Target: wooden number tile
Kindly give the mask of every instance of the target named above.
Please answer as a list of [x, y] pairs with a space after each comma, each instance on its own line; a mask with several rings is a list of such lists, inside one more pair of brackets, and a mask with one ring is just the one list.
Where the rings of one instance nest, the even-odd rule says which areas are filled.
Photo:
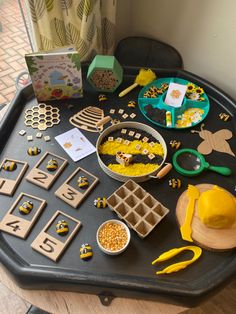
[[[31, 245], [33, 249], [47, 257], [56, 262], [58, 260], [74, 237], [80, 226], [82, 222], [62, 212], [57, 211], [53, 216], [48, 223], [38, 235]], [[60, 239], [56, 235], [55, 227], [58, 222], [58, 220], [62, 221], [63, 220], [67, 222], [69, 227], [69, 231], [68, 234]], [[54, 234], [52, 234], [52, 230], [54, 230]]]
[[[25, 239], [28, 235], [39, 216], [46, 205], [46, 201], [35, 196], [30, 195], [25, 193], [21, 193], [6, 214], [0, 223], [0, 230], [11, 234], [17, 237]], [[24, 214], [21, 214], [19, 208], [23, 211]], [[32, 202], [30, 203], [27, 202]]]
[[[26, 180], [47, 190], [50, 188], [61, 173], [65, 167], [67, 163], [67, 160], [59, 156], [49, 152], [46, 152], [44, 155], [32, 169], [28, 174], [26, 177]], [[57, 168], [53, 171], [49, 171], [47, 168], [48, 163], [50, 159], [51, 159], [55, 160], [57, 164]]]
[[[55, 195], [71, 206], [75, 208], [77, 208], [79, 205], [92, 190], [95, 186], [98, 183], [99, 179], [93, 175], [91, 173], [80, 167], [78, 167], [68, 178], [59, 188], [59, 189], [55, 191]], [[88, 187], [84, 190], [80, 189], [77, 183], [78, 179], [78, 178], [83, 175], [88, 179]]]
[[[28, 163], [26, 162], [21, 161], [12, 159], [5, 158], [0, 165], [0, 194], [9, 195], [7, 196], [12, 196], [20, 182], [24, 175], [28, 167]], [[7, 162], [11, 163], [15, 163], [16, 166], [15, 169], [10, 171], [4, 170], [3, 165], [7, 163]]]

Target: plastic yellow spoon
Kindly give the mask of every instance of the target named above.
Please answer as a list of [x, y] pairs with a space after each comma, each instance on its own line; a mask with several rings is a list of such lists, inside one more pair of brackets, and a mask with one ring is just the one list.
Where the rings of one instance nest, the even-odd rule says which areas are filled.
[[188, 187], [187, 194], [189, 198], [188, 206], [187, 207], [186, 211], [185, 220], [183, 224], [180, 228], [182, 239], [188, 241], [193, 242], [191, 235], [192, 231], [191, 224], [194, 211], [195, 203], [195, 202], [199, 197], [200, 193], [198, 189], [194, 186], [189, 184]]

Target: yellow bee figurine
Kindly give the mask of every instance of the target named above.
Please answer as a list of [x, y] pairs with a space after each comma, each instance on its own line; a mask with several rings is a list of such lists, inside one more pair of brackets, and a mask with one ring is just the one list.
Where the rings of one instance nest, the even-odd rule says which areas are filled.
[[172, 140], [171, 139], [170, 144], [171, 148], [179, 149], [181, 145], [181, 142], [180, 141]]
[[179, 179], [175, 179], [173, 178], [169, 180], [169, 186], [171, 186], [173, 188], [180, 188], [181, 186], [181, 180]]
[[98, 97], [99, 102], [106, 101], [107, 99], [106, 95], [102, 94], [101, 93]]
[[58, 235], [63, 236], [67, 235], [69, 231], [69, 227], [67, 222], [65, 220], [61, 220], [57, 222], [56, 227], [56, 231]]
[[46, 169], [51, 172], [52, 172], [56, 170], [57, 170], [58, 166], [58, 164], [57, 160], [54, 159], [50, 159], [47, 164]]
[[103, 208], [107, 207], [107, 204], [106, 197], [100, 198], [99, 196], [98, 198], [94, 200], [94, 206], [96, 206], [98, 208]]
[[219, 117], [221, 120], [226, 122], [227, 121], [230, 119], [230, 115], [225, 113], [221, 113], [220, 112]]
[[26, 201], [24, 202], [19, 206], [19, 210], [20, 214], [24, 215], [28, 215], [31, 211], [33, 208], [33, 203], [30, 201]]
[[34, 146], [35, 147], [29, 147], [27, 151], [28, 155], [33, 156], [34, 156], [38, 155], [41, 151], [38, 147]]
[[87, 189], [89, 185], [88, 179], [84, 176], [80, 176], [77, 181], [79, 188], [83, 189]]
[[2, 168], [6, 171], [13, 171], [17, 168], [17, 164], [13, 161], [7, 161], [3, 164]]
[[128, 107], [131, 108], [135, 108], [136, 106], [136, 102], [132, 100], [131, 99], [128, 103]]
[[86, 243], [87, 244], [82, 244], [81, 248], [80, 249], [80, 257], [82, 260], [86, 260], [90, 259], [93, 255], [93, 253], [92, 249], [90, 245]]

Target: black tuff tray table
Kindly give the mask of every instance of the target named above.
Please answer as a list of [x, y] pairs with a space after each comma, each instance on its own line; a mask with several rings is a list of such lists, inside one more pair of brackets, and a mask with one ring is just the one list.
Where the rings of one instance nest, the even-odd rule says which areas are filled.
[[[118, 93], [127, 86], [133, 83], [138, 72], [139, 68], [125, 68], [123, 83], [114, 94], [108, 94], [108, 101], [104, 103], [97, 102], [99, 93], [94, 91], [85, 80], [87, 69], [86, 65], [83, 70], [85, 96], [81, 99], [61, 102], [51, 101], [47, 103], [60, 109], [61, 123], [42, 133], [51, 136], [51, 141], [46, 143], [43, 139], [36, 139], [35, 135], [39, 130], [24, 126], [24, 111], [37, 103], [30, 85], [18, 91], [0, 127], [1, 143], [0, 141], [1, 159], [8, 158], [18, 159], [30, 163], [26, 175], [45, 152], [49, 151], [67, 159], [69, 163], [50, 190], [47, 191], [23, 179], [12, 197], [0, 195], [1, 205], [0, 218], [1, 220], [20, 193], [23, 192], [37, 196], [46, 200], [47, 206], [25, 241], [21, 239], [0, 231], [0, 260], [21, 287], [31, 289], [50, 289], [76, 291], [106, 296], [139, 297], [146, 299], [154, 299], [190, 305], [196, 304], [226, 283], [235, 273], [236, 265], [236, 251], [214, 252], [204, 250], [199, 260], [184, 270], [167, 275], [156, 276], [155, 272], [177, 261], [191, 258], [192, 254], [187, 252], [180, 256], [154, 267], [150, 263], [162, 253], [170, 249], [185, 246], [189, 244], [181, 239], [175, 215], [175, 208], [178, 198], [189, 184], [210, 183], [222, 186], [235, 195], [236, 176], [235, 163], [235, 158], [227, 154], [215, 152], [205, 157], [209, 163], [221, 166], [226, 165], [234, 171], [230, 177], [224, 177], [210, 171], [193, 178], [182, 177], [173, 170], [164, 178], [160, 181], [152, 179], [140, 185], [156, 198], [165, 206], [170, 209], [169, 213], [147, 238], [141, 240], [135, 232], [131, 230], [131, 242], [127, 250], [123, 254], [116, 256], [105, 255], [98, 247], [96, 243], [96, 231], [100, 224], [108, 219], [117, 218], [116, 214], [109, 209], [98, 209], [93, 204], [94, 199], [101, 196], [110, 196], [122, 183], [114, 180], [104, 173], [99, 166], [95, 153], [76, 163], [75, 164], [54, 139], [55, 136], [73, 128], [68, 119], [80, 110], [90, 105], [104, 109], [106, 116], [112, 107], [117, 110], [122, 107], [128, 114], [133, 111], [137, 114], [136, 121], [148, 124], [158, 131], [164, 138], [167, 145], [172, 138], [182, 141], [182, 147], [196, 148], [202, 140], [198, 134], [193, 134], [188, 130], [169, 130], [153, 125], [143, 117], [138, 108], [132, 109], [127, 107], [128, 100], [137, 99], [140, 88], [135, 89], [123, 98], [118, 98]], [[38, 234], [57, 210], [61, 211], [78, 219], [82, 222], [82, 226], [75, 238], [57, 263], [36, 252], [31, 248], [31, 244]], [[214, 132], [223, 128], [231, 129], [234, 133], [236, 105], [234, 101], [220, 90], [208, 82], [188, 72], [181, 70], [154, 69], [159, 77], [180, 77], [195, 83], [204, 88], [210, 100], [210, 112], [204, 121], [206, 129]], [[65, 180], [78, 166], [82, 167], [98, 177], [100, 181], [93, 191], [76, 210], [59, 199], [55, 197], [54, 193]], [[89, 262], [82, 261], [79, 256], [79, 250], [82, 243], [88, 243], [93, 247], [94, 256]], [[168, 184], [169, 178], [181, 178], [183, 187], [179, 189], [171, 189]], [[40, 155], [32, 157], [27, 155], [27, 148], [33, 145], [39, 146], [42, 150]], [[218, 116], [221, 111], [230, 113], [234, 117], [228, 122], [221, 121]], [[22, 129], [27, 130], [27, 135], [32, 134], [34, 138], [34, 142], [28, 142], [26, 136], [22, 137], [17, 133]], [[98, 134], [82, 131], [95, 146]], [[168, 147], [168, 154], [167, 161], [171, 161], [174, 150]], [[233, 151], [236, 152], [236, 142], [231, 139], [229, 142]], [[68, 104], [73, 104], [74, 108], [68, 108]], [[200, 126], [194, 128], [199, 130]]]

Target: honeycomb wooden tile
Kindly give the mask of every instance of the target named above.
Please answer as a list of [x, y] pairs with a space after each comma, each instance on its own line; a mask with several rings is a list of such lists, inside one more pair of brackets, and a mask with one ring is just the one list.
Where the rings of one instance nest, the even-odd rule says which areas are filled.
[[35, 129], [37, 128], [41, 131], [45, 130], [50, 127], [52, 127], [60, 123], [60, 118], [59, 109], [56, 107], [52, 107], [51, 105], [47, 105], [43, 103], [41, 103], [37, 106], [33, 106], [32, 108], [26, 110], [25, 113], [25, 124], [26, 126], [30, 126]]
[[107, 203], [110, 208], [115, 211], [117, 215], [127, 223], [129, 227], [133, 229], [141, 238], [145, 238], [158, 224], [168, 213], [170, 211], [165, 207], [156, 199], [143, 189], [142, 187], [132, 180], [130, 180], [125, 183], [118, 189], [107, 199]]
[[69, 119], [70, 123], [76, 127], [90, 132], [101, 132], [103, 129], [103, 124], [98, 127], [96, 126], [97, 122], [104, 118], [104, 111], [101, 109], [96, 107], [90, 106], [80, 111]]

